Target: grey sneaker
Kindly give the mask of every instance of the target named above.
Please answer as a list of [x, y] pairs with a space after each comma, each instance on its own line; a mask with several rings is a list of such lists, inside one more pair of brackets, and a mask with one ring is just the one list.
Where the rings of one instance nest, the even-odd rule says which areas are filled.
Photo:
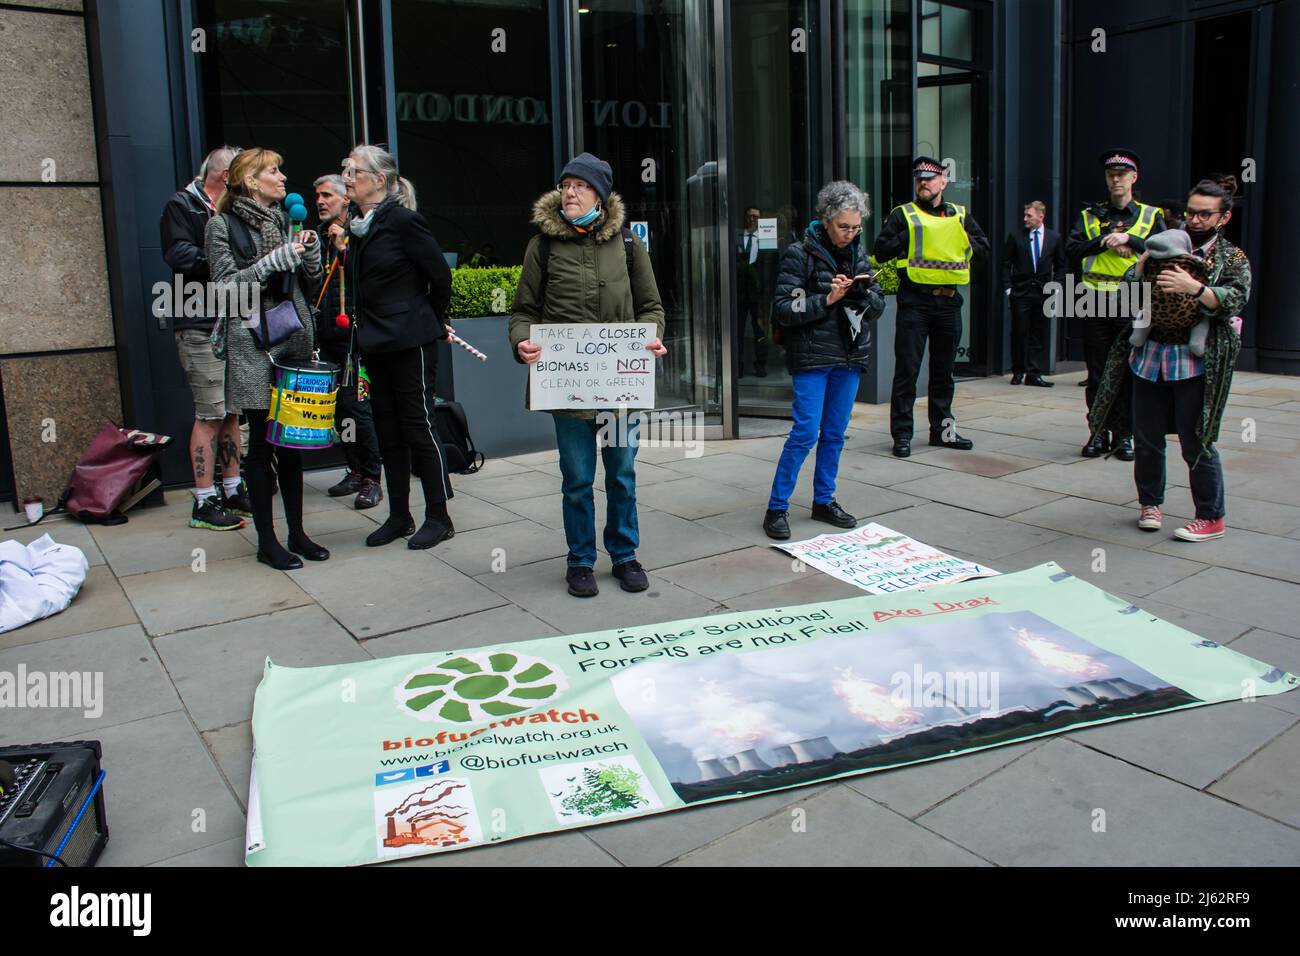
[[648, 578], [642, 566], [635, 559], [614, 566], [612, 570], [613, 576], [618, 579], [623, 590], [630, 592], [640, 592], [648, 589]]

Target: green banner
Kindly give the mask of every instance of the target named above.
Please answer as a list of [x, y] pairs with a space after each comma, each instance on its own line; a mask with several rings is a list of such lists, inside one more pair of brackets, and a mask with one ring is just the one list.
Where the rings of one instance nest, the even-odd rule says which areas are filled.
[[247, 863], [251, 865], [355, 865], [452, 850], [671, 810], [694, 803], [730, 799], [974, 751], [1098, 723], [1289, 691], [1299, 678], [1185, 631], [1079, 580], [1053, 563], [1017, 573], [890, 595], [720, 615], [568, 636], [314, 668], [287, 668], [268, 661], [253, 707], [255, 754], [249, 806]]

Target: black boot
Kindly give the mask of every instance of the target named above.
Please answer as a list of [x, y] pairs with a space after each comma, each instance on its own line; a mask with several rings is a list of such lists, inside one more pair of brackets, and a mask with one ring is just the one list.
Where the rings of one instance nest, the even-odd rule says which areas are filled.
[[829, 523], [841, 528], [854, 528], [857, 524], [857, 519], [846, 512], [835, 500], [825, 503], [814, 503], [811, 513], [812, 519]]
[[1115, 446], [1114, 455], [1122, 461], [1131, 462], [1135, 459], [1134, 442], [1133, 437], [1124, 437], [1119, 439]]
[[1089, 440], [1081, 450], [1082, 457], [1094, 458], [1099, 457], [1107, 451], [1109, 446], [1108, 438], [1106, 432], [1100, 432], [1090, 436]]

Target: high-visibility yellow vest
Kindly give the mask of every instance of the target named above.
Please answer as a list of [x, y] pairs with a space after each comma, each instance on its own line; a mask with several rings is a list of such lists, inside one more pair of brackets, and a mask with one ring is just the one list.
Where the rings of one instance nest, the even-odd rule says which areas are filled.
[[906, 260], [898, 264], [907, 269], [907, 276], [915, 283], [929, 285], [963, 285], [969, 283], [972, 247], [964, 226], [965, 207], [952, 203], [955, 215], [942, 217], [923, 214], [914, 201], [900, 206], [908, 225], [909, 242]]
[[[1083, 284], [1095, 290], [1107, 292], [1116, 291], [1120, 284], [1119, 280], [1136, 261], [1134, 257], [1125, 258], [1113, 250], [1105, 249], [1098, 254], [1085, 257], [1083, 261]], [[1139, 213], [1136, 219], [1125, 231], [1129, 234], [1145, 239], [1151, 232], [1156, 214], [1160, 211], [1158, 207], [1135, 202]], [[1082, 212], [1085, 235], [1090, 241], [1101, 236], [1104, 223], [1086, 207]]]

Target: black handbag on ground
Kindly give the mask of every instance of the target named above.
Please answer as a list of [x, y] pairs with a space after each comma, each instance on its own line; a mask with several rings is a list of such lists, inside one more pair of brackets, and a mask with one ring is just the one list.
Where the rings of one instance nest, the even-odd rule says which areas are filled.
[[486, 456], [477, 451], [470, 435], [464, 407], [459, 403], [438, 398], [434, 409], [435, 426], [447, 457], [447, 468], [450, 473], [473, 474], [481, 468]]

